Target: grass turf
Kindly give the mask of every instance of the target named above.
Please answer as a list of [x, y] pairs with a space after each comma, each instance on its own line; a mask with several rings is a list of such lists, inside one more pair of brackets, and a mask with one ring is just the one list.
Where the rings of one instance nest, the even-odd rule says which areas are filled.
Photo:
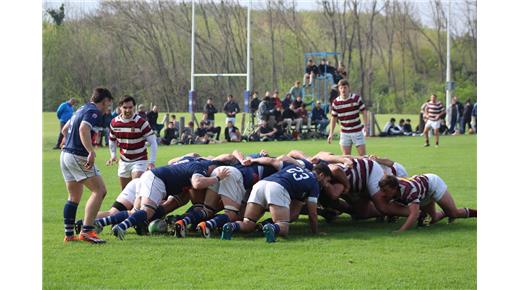
[[[110, 235], [108, 226], [100, 236], [108, 240], [106, 245], [91, 245], [82, 243], [63, 244], [63, 206], [66, 199], [66, 190], [59, 166], [59, 151], [50, 149], [55, 143], [59, 126], [53, 113], [43, 113], [43, 288], [48, 289], [104, 288], [176, 288], [268, 288], [287, 289], [299, 288], [448, 288], [461, 289], [476, 288], [476, 237], [477, 223], [475, 219], [459, 220], [450, 226], [444, 221], [428, 228], [414, 229], [399, 235], [391, 234], [404, 220], [400, 219], [398, 224], [377, 223], [373, 220], [355, 221], [344, 215], [332, 224], [327, 224], [320, 218], [319, 228], [325, 235], [309, 236], [306, 216], [291, 226], [289, 237], [273, 244], [266, 244], [262, 236], [237, 236], [231, 241], [222, 241], [218, 239], [204, 240], [195, 235], [185, 239], [162, 236], [140, 237], [130, 230], [123, 242]], [[476, 136], [441, 136], [440, 147], [422, 148], [422, 137], [367, 138], [367, 152], [391, 158], [403, 164], [410, 174], [437, 173], [443, 178], [459, 207], [476, 207]], [[336, 140], [330, 145], [323, 140], [310, 141], [171, 146], [160, 146], [157, 158], [157, 165], [165, 164], [171, 157], [190, 152], [216, 155], [237, 148], [246, 154], [264, 148], [274, 155], [297, 149], [312, 153], [324, 150], [340, 153]], [[98, 149], [96, 162], [109, 190], [101, 209], [108, 209], [120, 191], [117, 176], [117, 166], [107, 167], [103, 164], [109, 156], [107, 147]], [[78, 218], [83, 218], [85, 202], [89, 194], [87, 190], [78, 209]], [[380, 123], [387, 120], [390, 116], [378, 116]], [[217, 122], [224, 117], [217, 115]]]

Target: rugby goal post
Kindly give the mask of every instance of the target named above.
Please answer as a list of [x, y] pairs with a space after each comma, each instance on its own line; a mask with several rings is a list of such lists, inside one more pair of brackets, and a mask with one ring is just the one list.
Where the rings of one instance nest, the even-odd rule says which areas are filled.
[[[196, 101], [195, 78], [198, 77], [246, 77], [246, 89], [243, 94], [244, 100], [244, 108], [243, 112], [248, 113], [249, 111], [249, 100], [251, 93], [250, 84], [251, 86], [251, 44], [251, 29], [250, 25], [252, 0], [249, 0], [247, 12], [247, 55], [246, 53], [247, 61], [247, 69], [246, 73], [195, 73], [195, 34], [196, 30], [195, 15], [195, 0], [192, 0], [192, 16], [191, 61], [191, 86], [188, 98], [188, 109], [192, 119], [195, 119], [195, 113], [193, 109]], [[241, 122], [241, 132], [244, 133], [244, 121]], [[243, 119], [249, 114], [242, 114]]]

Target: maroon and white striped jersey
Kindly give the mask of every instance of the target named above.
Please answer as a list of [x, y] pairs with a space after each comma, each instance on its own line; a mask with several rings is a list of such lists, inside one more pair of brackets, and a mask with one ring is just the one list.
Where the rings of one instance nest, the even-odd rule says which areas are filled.
[[409, 178], [398, 178], [399, 184], [400, 197], [396, 198], [395, 201], [406, 205], [410, 203], [419, 203], [423, 200], [428, 197], [429, 191], [429, 178], [425, 175], [415, 175]]
[[365, 105], [362, 100], [360, 96], [355, 94], [350, 94], [347, 99], [344, 99], [339, 96], [332, 102], [331, 115], [338, 118], [341, 126], [341, 133], [355, 133], [363, 131], [363, 125], [360, 119], [360, 112], [365, 111]]
[[131, 119], [123, 119], [120, 115], [112, 119], [110, 126], [110, 141], [117, 141], [117, 145], [120, 149], [120, 154], [121, 160], [128, 162], [140, 160], [147, 160], [146, 137], [155, 134], [147, 121], [136, 113]]
[[434, 121], [439, 120], [441, 116], [445, 109], [442, 103], [438, 101], [436, 103], [432, 103], [431, 101], [429, 102], [427, 102], [426, 108], [427, 116], [429, 120]]
[[352, 167], [348, 167], [342, 164], [338, 164], [349, 178], [350, 184], [350, 188], [351, 192], [363, 193], [368, 192], [368, 184], [369, 178], [375, 163], [374, 161], [367, 159], [355, 159], [351, 159], [353, 164]]

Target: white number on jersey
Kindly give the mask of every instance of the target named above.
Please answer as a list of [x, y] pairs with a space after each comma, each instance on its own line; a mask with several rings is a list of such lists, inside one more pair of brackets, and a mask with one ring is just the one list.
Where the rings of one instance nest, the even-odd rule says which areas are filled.
[[304, 172], [302, 168], [300, 168], [294, 167], [296, 168], [291, 168], [286, 171], [286, 172], [291, 173], [293, 174], [293, 178], [297, 181], [298, 181], [309, 178], [309, 176], [308, 174]]

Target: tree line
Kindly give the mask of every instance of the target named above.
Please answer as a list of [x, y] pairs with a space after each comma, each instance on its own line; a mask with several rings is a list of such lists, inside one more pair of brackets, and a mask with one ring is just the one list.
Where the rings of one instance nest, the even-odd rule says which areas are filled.
[[[420, 4], [414, 2], [337, 0], [317, 1], [318, 10], [298, 10], [296, 1], [268, 0], [251, 12], [252, 88], [262, 96], [265, 91], [279, 90], [282, 97], [297, 80], [302, 80], [304, 65], [304, 53], [319, 51], [339, 52], [338, 56], [329, 60], [332, 65], [345, 64], [352, 90], [361, 95], [372, 110], [382, 113], [415, 113], [432, 92], [444, 97], [446, 62], [446, 27], [447, 7], [443, 2], [436, 0]], [[62, 100], [71, 97], [87, 100], [94, 86], [106, 86], [117, 96], [128, 94], [135, 96], [141, 103], [159, 105], [163, 111], [187, 111], [190, 85], [191, 29], [191, 1], [102, 1], [97, 9], [85, 13], [79, 17], [67, 17], [68, 3], [64, 8], [64, 19], [61, 10], [46, 10], [51, 17], [43, 20], [43, 110], [53, 111]], [[196, 73], [232, 72], [246, 72], [246, 30], [247, 8], [237, 1], [223, 1], [205, 0], [196, 3]], [[456, 87], [455, 94], [462, 100], [469, 98], [476, 100], [477, 62], [476, 1], [457, 1], [452, 5], [458, 25], [452, 29], [451, 68]], [[196, 109], [201, 110], [207, 96], [213, 96], [217, 106], [224, 104], [226, 94], [232, 94], [241, 102], [246, 78], [210, 77], [196, 79], [197, 102]], [[61, 17], [59, 23], [53, 20], [52, 13]]]

